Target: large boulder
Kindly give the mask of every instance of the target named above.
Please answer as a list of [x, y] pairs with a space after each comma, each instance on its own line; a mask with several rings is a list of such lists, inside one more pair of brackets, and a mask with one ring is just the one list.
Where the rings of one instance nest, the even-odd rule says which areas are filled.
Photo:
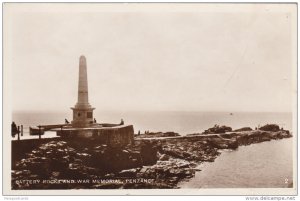
[[215, 126], [204, 131], [203, 134], [216, 134], [230, 132], [232, 131], [232, 128], [224, 125], [223, 126], [215, 125]]
[[268, 131], [276, 132], [280, 130], [280, 127], [278, 125], [274, 124], [267, 124], [259, 128], [259, 130]]
[[142, 164], [142, 159], [140, 154], [138, 154], [134, 151], [128, 148], [125, 149], [121, 148], [98, 146], [96, 147], [95, 147], [92, 153], [90, 162], [92, 166], [96, 167], [106, 173], [111, 172], [117, 172], [126, 169], [136, 168], [141, 166]]
[[220, 149], [237, 149], [238, 147], [238, 142], [236, 140], [232, 140], [221, 138], [211, 138], [208, 142], [212, 147]]
[[141, 145], [141, 149], [140, 152], [142, 160], [142, 164], [145, 165], [152, 165], [156, 163], [158, 159], [158, 148], [156, 144], [148, 141], [144, 141]]

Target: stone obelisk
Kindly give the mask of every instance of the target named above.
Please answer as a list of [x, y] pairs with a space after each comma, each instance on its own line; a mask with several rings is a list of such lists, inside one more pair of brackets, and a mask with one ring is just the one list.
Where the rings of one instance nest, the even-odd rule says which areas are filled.
[[73, 111], [73, 117], [72, 126], [82, 128], [91, 126], [92, 123], [93, 125], [93, 110], [96, 108], [92, 108], [88, 101], [88, 88], [87, 73], [87, 69], [86, 60], [85, 56], [80, 56], [79, 63], [79, 71], [78, 92], [78, 100], [75, 106], [76, 107], [71, 108]]

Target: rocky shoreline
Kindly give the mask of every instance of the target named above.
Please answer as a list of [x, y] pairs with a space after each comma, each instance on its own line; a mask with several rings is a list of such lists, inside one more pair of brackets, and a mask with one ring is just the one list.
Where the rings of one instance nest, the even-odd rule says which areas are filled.
[[[26, 155], [23, 159], [13, 162], [12, 179], [12, 189], [119, 189], [136, 189], [141, 188], [145, 189], [156, 188], [162, 189], [173, 188], [178, 188], [177, 184], [194, 176], [196, 171], [202, 171], [196, 168], [201, 162], [213, 162], [221, 153], [221, 149], [237, 149], [239, 146], [292, 137], [290, 132], [270, 125], [267, 129], [261, 128], [256, 130], [242, 129], [236, 131], [224, 133], [211, 133], [214, 129], [207, 130], [205, 134], [195, 134], [184, 136], [180, 136], [174, 132], [162, 133], [151, 133], [147, 135], [136, 135], [134, 144], [121, 147], [110, 147], [104, 144], [99, 145], [91, 139], [79, 140], [71, 140], [57, 139], [43, 144], [36, 148]], [[220, 127], [223, 131], [225, 127]]]

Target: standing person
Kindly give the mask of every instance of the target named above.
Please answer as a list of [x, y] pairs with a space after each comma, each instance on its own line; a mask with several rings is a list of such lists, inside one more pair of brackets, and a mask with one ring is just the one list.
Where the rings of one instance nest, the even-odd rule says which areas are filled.
[[12, 137], [16, 137], [15, 136], [18, 132], [17, 126], [16, 126], [15, 122], [12, 122], [11, 127], [11, 133]]

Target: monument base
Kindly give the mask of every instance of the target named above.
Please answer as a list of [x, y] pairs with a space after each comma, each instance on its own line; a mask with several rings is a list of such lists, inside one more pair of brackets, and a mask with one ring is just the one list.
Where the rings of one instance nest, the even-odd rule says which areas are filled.
[[111, 127], [81, 128], [64, 128], [55, 132], [57, 132], [57, 136], [68, 139], [81, 138], [90, 138], [94, 140], [99, 142], [99, 144], [105, 144], [113, 146], [115, 146], [131, 144], [134, 142], [134, 132], [133, 125], [121, 125], [119, 126]]

